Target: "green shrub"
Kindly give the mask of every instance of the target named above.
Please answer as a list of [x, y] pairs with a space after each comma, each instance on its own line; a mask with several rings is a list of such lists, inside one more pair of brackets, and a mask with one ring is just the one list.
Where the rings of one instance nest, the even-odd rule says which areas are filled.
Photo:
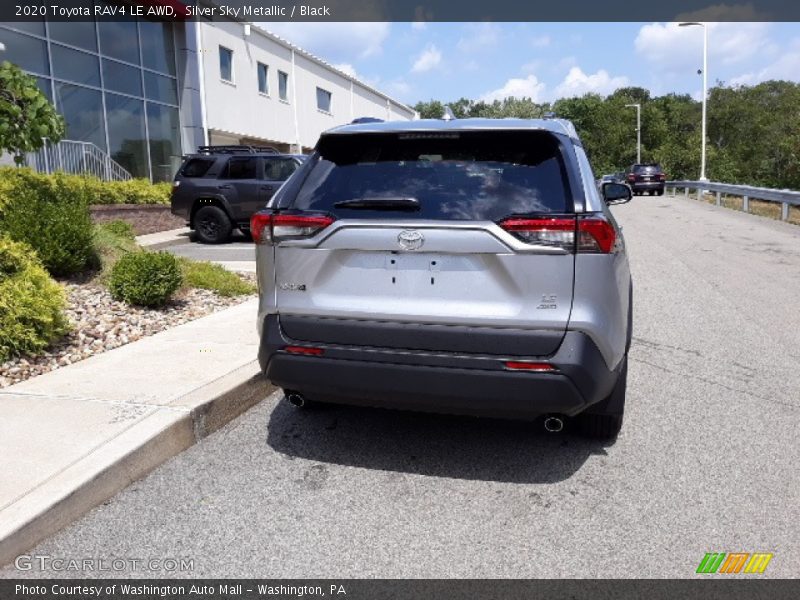
[[121, 256], [112, 269], [109, 281], [109, 290], [114, 298], [131, 304], [145, 306], [159, 306], [165, 304], [182, 283], [181, 269], [176, 258], [168, 252], [147, 252], [141, 251], [128, 253]]
[[220, 265], [204, 261], [193, 261], [182, 257], [180, 261], [185, 285], [190, 287], [211, 290], [224, 297], [231, 297], [255, 293], [257, 287], [245, 281], [237, 275], [225, 269]]
[[167, 182], [157, 183], [152, 183], [145, 179], [134, 179], [122, 181], [103, 181], [94, 177], [73, 175], [69, 176], [81, 181], [90, 191], [90, 204], [170, 204], [171, 183]]
[[69, 327], [63, 313], [65, 298], [62, 288], [50, 278], [29, 246], [0, 237], [0, 363], [13, 356], [38, 353], [68, 331]]
[[66, 276], [83, 271], [93, 264], [95, 257], [93, 242], [93, 226], [88, 208], [90, 192], [79, 178], [62, 174], [43, 175], [26, 168], [2, 168], [0, 172], [0, 233], [14, 240], [26, 243], [34, 249], [47, 270], [54, 276]]

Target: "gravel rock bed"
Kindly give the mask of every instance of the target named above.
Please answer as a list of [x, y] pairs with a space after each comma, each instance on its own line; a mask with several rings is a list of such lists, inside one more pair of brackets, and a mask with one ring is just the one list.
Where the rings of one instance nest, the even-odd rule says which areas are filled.
[[[114, 300], [105, 288], [93, 283], [62, 282], [67, 292], [67, 304], [66, 313], [73, 330], [60, 341], [39, 356], [14, 358], [0, 365], [0, 389], [33, 377], [118, 347], [242, 302], [253, 296], [226, 298], [207, 290], [189, 289], [180, 293], [164, 307], [153, 309], [135, 307]], [[241, 275], [252, 283], [255, 277], [247, 273]]]

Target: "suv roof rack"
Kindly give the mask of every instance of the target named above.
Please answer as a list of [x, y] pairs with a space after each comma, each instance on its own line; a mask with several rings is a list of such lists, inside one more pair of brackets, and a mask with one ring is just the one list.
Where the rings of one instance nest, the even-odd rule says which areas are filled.
[[206, 146], [198, 146], [198, 154], [236, 154], [240, 153], [249, 154], [263, 153], [274, 154], [280, 154], [279, 150], [272, 146], [237, 145], [210, 145]]

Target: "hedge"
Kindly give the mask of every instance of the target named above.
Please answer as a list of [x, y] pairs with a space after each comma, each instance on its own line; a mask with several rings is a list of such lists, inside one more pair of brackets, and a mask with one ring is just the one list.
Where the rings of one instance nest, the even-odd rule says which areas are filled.
[[[87, 193], [87, 199], [90, 204], [170, 204], [171, 182], [151, 183], [145, 179], [134, 179], [123, 181], [104, 181], [92, 176], [57, 173], [66, 186], [84, 189]], [[0, 182], [13, 177], [19, 169], [11, 167], [0, 167]], [[51, 178], [55, 176], [39, 174], [38, 177]]]
[[13, 356], [38, 353], [67, 332], [69, 328], [63, 313], [65, 298], [62, 288], [50, 278], [30, 248], [24, 244], [0, 237], [0, 362], [4, 362]]
[[15, 241], [27, 243], [34, 249], [47, 270], [54, 276], [67, 276], [84, 271], [96, 263], [94, 247], [94, 232], [89, 210], [90, 192], [88, 188], [75, 182], [75, 178], [64, 174], [42, 175], [26, 168], [5, 168], [0, 176], [0, 233]]

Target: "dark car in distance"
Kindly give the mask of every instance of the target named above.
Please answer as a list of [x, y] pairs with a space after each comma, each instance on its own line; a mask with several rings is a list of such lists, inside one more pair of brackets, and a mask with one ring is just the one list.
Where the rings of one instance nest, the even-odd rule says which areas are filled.
[[171, 213], [184, 218], [200, 242], [210, 244], [222, 243], [228, 240], [234, 227], [245, 232], [249, 230], [250, 217], [265, 206], [275, 192], [302, 163], [306, 157], [302, 155], [283, 154], [271, 146], [201, 146], [196, 153], [187, 156], [174, 179], [171, 197]]
[[666, 176], [659, 163], [643, 163], [632, 165], [627, 174], [626, 178], [626, 182], [632, 189], [634, 195], [642, 195], [646, 193], [653, 195], [664, 195]]

